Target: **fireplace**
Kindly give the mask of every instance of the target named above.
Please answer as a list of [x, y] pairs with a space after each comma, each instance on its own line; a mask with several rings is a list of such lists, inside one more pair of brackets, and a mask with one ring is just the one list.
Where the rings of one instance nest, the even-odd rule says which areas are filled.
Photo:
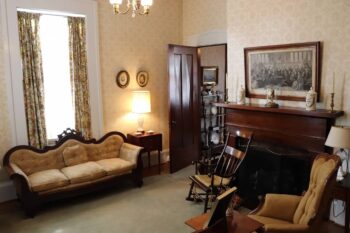
[[246, 129], [254, 132], [254, 136], [246, 157], [239, 169], [235, 185], [237, 186], [239, 195], [243, 200], [246, 207], [253, 208], [257, 206], [259, 197], [268, 193], [279, 193], [300, 195], [307, 188], [309, 180], [309, 175], [313, 158], [319, 153], [326, 152], [330, 152], [330, 148], [326, 148], [324, 144], [330, 129], [334, 125], [336, 118], [344, 114], [342, 111], [330, 112], [326, 110], [306, 111], [300, 108], [283, 107], [277, 108], [268, 108], [257, 105], [242, 105], [218, 103], [215, 105], [226, 108], [225, 125], [228, 131], [233, 132], [240, 129]]
[[279, 193], [300, 195], [303, 191], [307, 190], [311, 165], [311, 156], [305, 156], [306, 151], [289, 148], [280, 148], [264, 145], [252, 144], [243, 163], [242, 163], [237, 175], [235, 186], [238, 188], [238, 196], [245, 200], [243, 204], [247, 207], [254, 208], [259, 204], [259, 197], [263, 196], [267, 193]]

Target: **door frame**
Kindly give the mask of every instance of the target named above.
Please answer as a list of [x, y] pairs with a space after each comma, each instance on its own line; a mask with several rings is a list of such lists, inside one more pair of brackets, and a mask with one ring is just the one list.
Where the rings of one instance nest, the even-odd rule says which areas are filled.
[[[170, 88], [171, 90], [170, 81], [169, 58], [172, 50], [171, 50], [174, 46], [188, 48], [196, 48], [197, 52], [197, 82], [199, 83], [197, 92], [198, 94], [197, 98], [197, 102], [200, 103], [200, 90], [201, 84], [200, 86], [201, 72], [201, 54], [199, 53], [199, 49], [201, 48], [210, 47], [221, 46], [225, 46], [225, 74], [227, 74], [228, 69], [227, 64], [228, 66], [227, 55], [227, 43], [219, 43], [217, 44], [212, 44], [197, 46], [175, 45], [177, 44], [168, 44], [168, 67], [167, 65], [168, 71], [168, 82], [169, 80], [168, 89], [169, 93], [170, 93]], [[174, 173], [175, 172], [171, 166], [172, 162], [171, 161], [172, 157], [170, 152], [171, 150], [171, 135], [172, 131], [171, 114], [171, 100], [169, 96], [168, 103], [168, 109], [169, 115], [168, 119], [169, 135], [168, 134], [169, 140], [169, 149], [170, 169], [170, 173]], [[197, 157], [199, 160], [201, 149], [200, 141], [199, 140], [198, 146], [198, 153]], [[200, 111], [198, 111], [198, 119], [200, 119]], [[226, 82], [225, 83], [225, 89], [227, 89]], [[200, 131], [200, 123], [199, 126], [198, 131]]]

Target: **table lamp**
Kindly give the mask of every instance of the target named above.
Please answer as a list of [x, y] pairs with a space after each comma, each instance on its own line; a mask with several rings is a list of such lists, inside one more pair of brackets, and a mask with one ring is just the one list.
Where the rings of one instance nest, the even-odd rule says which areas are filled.
[[148, 91], [133, 91], [132, 94], [133, 94], [132, 103], [132, 112], [137, 114], [138, 116], [138, 127], [137, 132], [140, 133], [144, 133], [143, 125], [144, 121], [144, 116], [143, 114], [152, 112], [151, 111], [151, 101], [150, 92]]
[[346, 168], [344, 172], [343, 166], [340, 167], [338, 171], [337, 180], [342, 180], [345, 174], [346, 175], [348, 171], [348, 154], [345, 149], [350, 149], [350, 128], [345, 128], [337, 127], [333, 126], [331, 129], [326, 141], [324, 145], [335, 148], [340, 148], [340, 153], [342, 153], [337, 155], [341, 158], [342, 163], [342, 165], [345, 160], [346, 162]]

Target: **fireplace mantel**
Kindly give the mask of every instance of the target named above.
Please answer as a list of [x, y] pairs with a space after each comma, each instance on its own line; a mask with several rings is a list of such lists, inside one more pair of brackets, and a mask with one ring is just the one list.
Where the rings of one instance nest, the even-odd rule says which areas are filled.
[[336, 119], [345, 113], [342, 111], [331, 112], [327, 110], [321, 109], [314, 111], [307, 111], [301, 108], [286, 107], [274, 108], [269, 108], [259, 105], [240, 105], [234, 104], [216, 103], [216, 106], [226, 108], [226, 114], [225, 123], [229, 131], [233, 131], [239, 129], [248, 129], [254, 131], [254, 137], [253, 141], [258, 144], [275, 145], [279, 147], [285, 147], [296, 148], [306, 150], [313, 154], [323, 152], [330, 152], [324, 145], [326, 139], [330, 129], [335, 123]]

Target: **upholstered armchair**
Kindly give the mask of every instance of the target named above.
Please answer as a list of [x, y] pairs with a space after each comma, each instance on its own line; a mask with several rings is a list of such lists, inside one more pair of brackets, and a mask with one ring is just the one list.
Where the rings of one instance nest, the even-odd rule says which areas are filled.
[[266, 233], [318, 232], [318, 227], [320, 227], [322, 219], [329, 206], [331, 188], [335, 183], [336, 173], [340, 163], [339, 157], [335, 155], [322, 154], [317, 156], [314, 161], [312, 166], [309, 185], [308, 189], [303, 196], [299, 196], [280, 194], [267, 194], [262, 204], [248, 216], [264, 224], [264, 228]]

